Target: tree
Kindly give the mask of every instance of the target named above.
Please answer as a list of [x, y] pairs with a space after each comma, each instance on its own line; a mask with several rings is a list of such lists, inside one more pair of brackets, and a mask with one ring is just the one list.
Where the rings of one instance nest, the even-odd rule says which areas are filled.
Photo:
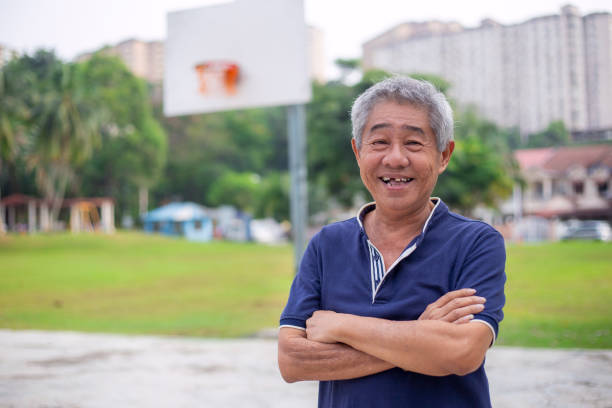
[[11, 89], [11, 84], [4, 69], [0, 69], [0, 167], [4, 161], [10, 161], [14, 158], [16, 148], [18, 132], [19, 120], [26, 116], [26, 112], [18, 112], [23, 110], [23, 103], [16, 95], [15, 90]]
[[257, 174], [245, 172], [239, 173], [228, 171], [211, 185], [209, 193], [209, 201], [215, 205], [232, 205], [239, 209], [239, 210], [252, 213], [254, 209], [255, 199], [261, 179]]
[[[11, 101], [12, 94], [8, 90], [9, 84], [3, 70], [0, 68], [0, 177], [4, 174], [5, 163], [13, 159], [15, 147], [16, 131], [15, 118], [10, 112], [14, 105]], [[0, 218], [0, 234], [5, 233], [4, 217]], [[0, 178], [0, 200], [2, 197], [2, 181]]]
[[36, 179], [40, 189], [51, 203], [51, 220], [55, 221], [58, 216], [68, 184], [74, 179], [76, 167], [82, 164], [90, 157], [93, 150], [99, 141], [97, 131], [100, 123], [98, 113], [84, 95], [85, 85], [81, 80], [76, 66], [72, 64], [62, 65], [59, 75], [53, 77], [56, 81], [51, 89], [41, 95], [41, 103], [35, 107], [32, 117], [34, 133], [33, 145], [28, 157], [28, 163], [31, 168], [35, 169]]
[[340, 70], [340, 77], [338, 81], [345, 84], [349, 76], [360, 69], [361, 65], [361, 61], [358, 59], [345, 59], [339, 58], [334, 61], [337, 66]]
[[256, 192], [255, 217], [272, 217], [279, 221], [289, 220], [290, 216], [289, 197], [289, 192], [290, 184], [288, 172], [272, 172], [262, 179]]
[[[351, 206], [355, 194], [365, 191], [359, 177], [359, 173], [350, 144], [351, 136], [350, 107], [356, 95], [355, 86], [350, 86], [339, 83], [330, 83], [326, 85], [313, 84], [313, 98], [307, 107], [307, 156], [309, 185], [323, 186], [328, 195], [333, 197], [346, 206]], [[324, 203], [312, 202], [312, 209], [325, 207]]]
[[439, 178], [434, 194], [438, 195], [443, 198], [448, 205], [467, 215], [479, 204], [494, 207], [503, 199], [510, 195], [515, 181], [519, 181], [519, 170], [512, 154], [513, 149], [520, 143], [520, 137], [516, 129], [501, 129], [493, 123], [481, 117], [473, 107], [468, 107], [464, 109], [455, 108], [455, 136], [456, 144], [454, 153], [446, 170]]
[[33, 178], [26, 169], [25, 163], [24, 150], [30, 141], [31, 136], [28, 132], [32, 113], [31, 107], [35, 105], [34, 94], [36, 76], [30, 64], [31, 60], [28, 56], [12, 60], [0, 69], [0, 187], [8, 187], [8, 192], [16, 192], [27, 193], [28, 191], [16, 190], [17, 185], [28, 190], [33, 186], [34, 182]]
[[529, 135], [527, 141], [526, 147], [531, 148], [564, 146], [570, 144], [570, 132], [567, 130], [563, 121], [552, 121], [546, 129], [540, 132]]
[[155, 110], [169, 135], [169, 160], [162, 180], [154, 189], [155, 200], [182, 199], [200, 202], [209, 205], [216, 205], [210, 198], [210, 188], [227, 172], [260, 174], [265, 180], [266, 174], [287, 170], [287, 135], [284, 108], [266, 108], [169, 118], [162, 117], [161, 109]]
[[[84, 96], [85, 85], [82, 81], [77, 68], [74, 64], [63, 64], [52, 52], [40, 50], [32, 56], [26, 55], [9, 63], [2, 71], [1, 86], [3, 110], [0, 119], [2, 129], [0, 139], [3, 146], [3, 159], [10, 157], [16, 163], [25, 163], [29, 169], [33, 170], [38, 188], [51, 203], [51, 220], [56, 221], [67, 188], [75, 173], [75, 168], [90, 156], [97, 140], [96, 136], [97, 118], [96, 111]], [[16, 146], [19, 146], [18, 157], [14, 157], [16, 153]]]
[[480, 116], [474, 106], [469, 106], [465, 108], [455, 109], [455, 137], [461, 140], [470, 137], [476, 137], [495, 151], [505, 156], [513, 156], [509, 153], [520, 147], [520, 135], [517, 128], [510, 128], [506, 129], [498, 127], [496, 124]]
[[[22, 133], [22, 128], [21, 124], [26, 120], [28, 112], [19, 96], [19, 92], [15, 88], [9, 78], [8, 72], [11, 65], [6, 65], [8, 66], [0, 70], [0, 200], [2, 197], [2, 186], [5, 176], [8, 172], [8, 166], [14, 163], [19, 145], [20, 133]], [[4, 225], [3, 220], [0, 220], [0, 232], [4, 232]]]
[[433, 194], [443, 198], [449, 206], [465, 214], [469, 214], [479, 203], [492, 207], [498, 204], [499, 199], [505, 198], [511, 193], [514, 181], [503, 166], [500, 155], [476, 137], [469, 137], [456, 141], [455, 149], [448, 166], [439, 178]]
[[[74, 64], [61, 62], [52, 52], [38, 51], [33, 56], [26, 55], [10, 62], [0, 72], [0, 156], [0, 165], [4, 168], [10, 155], [7, 172], [3, 171], [2, 185], [17, 185], [18, 192], [27, 193], [29, 176], [22, 168], [28, 168], [34, 173], [38, 192], [52, 202], [51, 217], [56, 220], [64, 194], [95, 195], [105, 195], [115, 198], [118, 203], [117, 215], [130, 211], [136, 216], [137, 190], [144, 191], [155, 184], [162, 172], [166, 156], [166, 137], [162, 128], [152, 115], [151, 106], [144, 81], [137, 78], [115, 57], [95, 55], [87, 62]], [[4, 174], [8, 174], [8, 181], [4, 181]]]
[[85, 82], [89, 84], [87, 98], [106, 113], [106, 121], [98, 130], [102, 140], [100, 148], [96, 150], [95, 155], [82, 167], [80, 192], [86, 195], [104, 195], [112, 197], [117, 201], [117, 217], [128, 214], [137, 219], [142, 209], [138, 199], [160, 179], [166, 160], [167, 142], [165, 132], [153, 116], [146, 85], [143, 80], [136, 78], [118, 58], [103, 55], [98, 53], [86, 62], [78, 64]]

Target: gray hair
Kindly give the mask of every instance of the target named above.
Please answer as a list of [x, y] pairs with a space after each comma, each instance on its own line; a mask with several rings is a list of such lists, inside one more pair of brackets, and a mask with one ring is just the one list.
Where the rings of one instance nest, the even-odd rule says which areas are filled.
[[443, 93], [439, 91], [429, 82], [401, 76], [393, 76], [375, 84], [362, 93], [354, 102], [351, 111], [352, 135], [358, 149], [361, 147], [363, 131], [369, 116], [374, 106], [383, 101], [395, 101], [399, 103], [405, 103], [424, 108], [428, 113], [430, 126], [436, 136], [437, 148], [440, 152], [445, 150], [449, 142], [453, 140], [453, 115], [451, 107]]

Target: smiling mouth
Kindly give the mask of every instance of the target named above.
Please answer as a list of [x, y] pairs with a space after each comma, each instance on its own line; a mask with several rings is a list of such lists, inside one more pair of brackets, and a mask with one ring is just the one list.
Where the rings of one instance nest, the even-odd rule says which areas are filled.
[[396, 178], [384, 177], [380, 177], [379, 179], [389, 186], [394, 186], [405, 185], [415, 179], [411, 178]]

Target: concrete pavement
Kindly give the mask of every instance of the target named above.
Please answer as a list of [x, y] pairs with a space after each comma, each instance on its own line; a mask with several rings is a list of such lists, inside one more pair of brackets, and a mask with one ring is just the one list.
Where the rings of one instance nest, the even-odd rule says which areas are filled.
[[[317, 385], [313, 382], [287, 384], [282, 381], [276, 363], [276, 342], [272, 339], [213, 340], [152, 336], [130, 336], [65, 332], [22, 331], [0, 330], [0, 407], [12, 408], [67, 407], [185, 407], [284, 407], [301, 408], [316, 406]], [[612, 408], [612, 350], [558, 350], [513, 348], [497, 346], [489, 351], [486, 362], [494, 408], [523, 407], [583, 407]]]

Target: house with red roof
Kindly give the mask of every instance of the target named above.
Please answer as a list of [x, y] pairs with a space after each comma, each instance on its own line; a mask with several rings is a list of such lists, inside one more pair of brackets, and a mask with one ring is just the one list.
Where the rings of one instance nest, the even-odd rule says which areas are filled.
[[571, 219], [603, 219], [612, 220], [612, 144], [516, 150], [515, 157], [520, 167], [522, 176], [526, 183], [521, 192], [521, 215], [532, 215], [548, 218]]
[[560, 238], [566, 229], [568, 220], [604, 220], [610, 223], [612, 219], [612, 144], [598, 144], [600, 145], [571, 146], [516, 150], [514, 155], [519, 166], [524, 183], [516, 183], [512, 198], [502, 205], [500, 209], [506, 222], [498, 227], [507, 238], [515, 240], [555, 240]]

